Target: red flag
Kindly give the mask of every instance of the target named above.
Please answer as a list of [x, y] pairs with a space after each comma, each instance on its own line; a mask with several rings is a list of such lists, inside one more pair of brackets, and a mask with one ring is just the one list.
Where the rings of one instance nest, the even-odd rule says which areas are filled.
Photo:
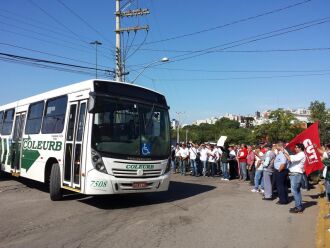
[[294, 148], [297, 143], [301, 143], [304, 145], [305, 149], [304, 151], [306, 156], [305, 169], [306, 174], [308, 175], [312, 173], [313, 171], [322, 170], [323, 168], [323, 164], [321, 160], [320, 154], [318, 153], [317, 149], [313, 148], [315, 143], [319, 148], [320, 146], [320, 140], [319, 136], [318, 123], [320, 122], [317, 122], [313, 124], [308, 128], [295, 137], [287, 146], [291, 151], [294, 151]]

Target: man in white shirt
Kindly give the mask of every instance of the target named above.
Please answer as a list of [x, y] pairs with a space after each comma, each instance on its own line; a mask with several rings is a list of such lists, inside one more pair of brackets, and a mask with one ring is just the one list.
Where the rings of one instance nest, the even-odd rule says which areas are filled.
[[221, 165], [221, 161], [222, 151], [220, 147], [221, 146], [216, 146], [216, 148], [215, 148], [217, 152], [216, 165], [216, 175], [218, 172], [220, 177]]
[[211, 146], [210, 144], [210, 150], [208, 152], [208, 176], [210, 176], [210, 173], [213, 178], [215, 175], [216, 163], [217, 155], [217, 151], [212, 144]]
[[208, 154], [208, 150], [205, 145], [206, 144], [202, 144], [200, 147], [199, 151], [200, 155], [200, 160], [202, 165], [203, 171], [203, 176], [206, 176], [207, 172], [207, 166]]
[[196, 157], [197, 159], [197, 154], [198, 150], [197, 152], [198, 145], [196, 145], [192, 143], [191, 142], [191, 147], [189, 149], [189, 155], [192, 172], [193, 177], [194, 176], [198, 176], [198, 171]]
[[186, 146], [186, 144], [183, 144], [182, 147], [180, 154], [181, 155], [181, 159], [180, 174], [185, 176], [186, 174], [186, 168], [188, 164], [189, 154], [189, 150]]
[[295, 202], [295, 207], [290, 209], [290, 213], [302, 213], [304, 209], [302, 203], [301, 189], [302, 179], [304, 171], [304, 166], [306, 159], [306, 157], [304, 151], [305, 148], [303, 144], [299, 143], [295, 146], [296, 155], [290, 155], [283, 149], [285, 157], [287, 158], [289, 162], [291, 162], [288, 167], [289, 171], [289, 175], [291, 184], [291, 189]]
[[175, 160], [174, 173], [178, 172], [177, 171], [177, 168], [181, 168], [181, 147], [179, 143], [177, 143], [175, 151]]

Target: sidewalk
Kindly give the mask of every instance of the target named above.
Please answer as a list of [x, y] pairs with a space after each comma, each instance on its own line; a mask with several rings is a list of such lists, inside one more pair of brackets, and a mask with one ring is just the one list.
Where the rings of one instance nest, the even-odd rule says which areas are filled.
[[330, 206], [326, 199], [327, 198], [323, 198], [319, 199], [319, 213], [317, 223], [316, 248], [325, 248], [330, 247], [330, 218], [323, 218], [327, 215], [330, 214], [329, 208]]

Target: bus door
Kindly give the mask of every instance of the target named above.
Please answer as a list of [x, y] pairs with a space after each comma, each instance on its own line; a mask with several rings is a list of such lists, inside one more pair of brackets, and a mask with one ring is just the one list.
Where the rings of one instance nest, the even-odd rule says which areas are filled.
[[21, 159], [22, 143], [22, 139], [25, 123], [26, 116], [26, 112], [19, 112], [21, 113], [16, 113], [15, 120], [13, 135], [12, 142], [10, 146], [11, 152], [10, 150], [11, 158], [11, 169], [15, 172], [19, 172], [21, 168]]
[[86, 99], [81, 101], [69, 102], [69, 114], [65, 145], [64, 171], [63, 185], [77, 190], [81, 190], [81, 170], [82, 166], [81, 163], [82, 159], [83, 143], [82, 145], [83, 140], [85, 125], [87, 103]]

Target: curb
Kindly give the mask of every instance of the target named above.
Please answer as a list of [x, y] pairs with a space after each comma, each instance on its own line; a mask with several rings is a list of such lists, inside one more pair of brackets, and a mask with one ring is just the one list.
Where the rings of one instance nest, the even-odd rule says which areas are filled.
[[322, 198], [320, 199], [319, 200], [319, 212], [317, 220], [316, 239], [316, 247], [319, 248], [326, 248], [330, 247], [330, 218], [326, 219], [327, 218], [323, 218], [327, 215], [330, 214], [329, 207], [330, 206], [326, 199], [327, 198]]

